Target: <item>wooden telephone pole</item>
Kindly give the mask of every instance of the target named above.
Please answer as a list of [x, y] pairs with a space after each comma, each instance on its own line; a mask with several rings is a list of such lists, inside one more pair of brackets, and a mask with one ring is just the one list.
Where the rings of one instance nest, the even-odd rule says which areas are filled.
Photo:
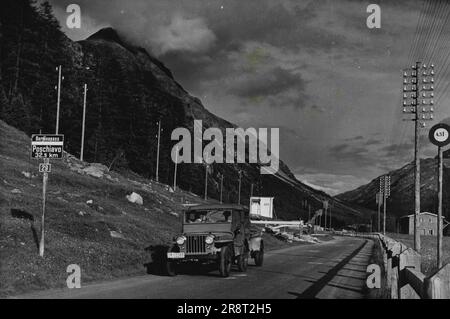
[[403, 113], [409, 113], [414, 115], [414, 119], [404, 119], [414, 121], [415, 126], [414, 143], [414, 158], [415, 168], [414, 172], [415, 180], [415, 190], [414, 194], [415, 202], [414, 225], [414, 249], [419, 252], [421, 247], [420, 236], [420, 220], [419, 218], [421, 210], [420, 205], [420, 151], [420, 128], [425, 126], [424, 121], [433, 120], [434, 90], [434, 64], [427, 65], [417, 61], [410, 69], [404, 70], [403, 77]]
[[240, 169], [238, 173], [239, 174], [239, 178], [238, 193], [238, 203], [240, 206], [241, 200], [241, 184], [242, 176], [242, 172]]
[[220, 181], [221, 179], [220, 186], [220, 203], [223, 203], [223, 180], [224, 176], [221, 172], [220, 177]]
[[381, 198], [381, 178], [380, 180], [380, 190], [376, 195], [376, 201], [378, 210], [377, 213], [377, 231], [380, 232], [381, 232], [381, 212], [380, 214], [382, 202]]
[[161, 124], [161, 119], [159, 119], [158, 124], [157, 144], [157, 154], [156, 171], [156, 182], [159, 182], [159, 167], [160, 149], [160, 142]]
[[57, 94], [57, 104], [56, 123], [55, 134], [59, 134], [59, 126], [60, 108], [60, 103], [61, 91], [62, 73], [62, 67], [60, 64], [57, 68], [58, 74]]
[[174, 175], [173, 186], [173, 190], [176, 191], [177, 183], [177, 174], [178, 158], [178, 147], [177, 145], [176, 150], [175, 162], [174, 171]]
[[84, 92], [83, 107], [82, 126], [82, 131], [81, 146], [80, 157], [80, 161], [83, 161], [84, 157], [84, 150], [85, 132], [85, 128], [86, 110], [87, 90], [87, 84], [84, 84]]

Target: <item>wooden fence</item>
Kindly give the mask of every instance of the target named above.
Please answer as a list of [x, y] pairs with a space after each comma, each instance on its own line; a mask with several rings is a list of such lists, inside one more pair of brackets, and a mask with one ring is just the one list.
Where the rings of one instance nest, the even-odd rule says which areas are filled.
[[421, 257], [419, 253], [400, 242], [378, 233], [354, 233], [333, 232], [337, 235], [360, 237], [379, 241], [382, 252], [386, 279], [386, 287], [389, 292], [391, 299], [450, 299], [450, 262], [430, 276], [427, 276], [421, 272]]

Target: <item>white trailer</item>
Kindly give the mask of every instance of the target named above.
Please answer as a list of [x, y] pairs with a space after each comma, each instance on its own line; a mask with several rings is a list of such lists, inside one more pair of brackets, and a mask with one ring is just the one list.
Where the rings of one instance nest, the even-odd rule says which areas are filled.
[[251, 197], [250, 200], [250, 215], [252, 215], [267, 218], [273, 218], [273, 201], [274, 197]]

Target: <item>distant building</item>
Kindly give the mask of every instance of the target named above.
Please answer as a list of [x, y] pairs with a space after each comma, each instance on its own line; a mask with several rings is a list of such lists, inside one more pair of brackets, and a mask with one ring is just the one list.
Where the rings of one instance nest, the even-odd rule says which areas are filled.
[[[436, 236], [437, 234], [437, 215], [432, 213], [427, 212], [423, 212], [419, 214], [419, 231], [421, 235], [425, 235]], [[399, 232], [401, 233], [413, 235], [414, 233], [414, 214], [404, 216], [399, 219]], [[443, 222], [443, 227], [447, 226], [448, 223], [443, 216], [442, 218]]]

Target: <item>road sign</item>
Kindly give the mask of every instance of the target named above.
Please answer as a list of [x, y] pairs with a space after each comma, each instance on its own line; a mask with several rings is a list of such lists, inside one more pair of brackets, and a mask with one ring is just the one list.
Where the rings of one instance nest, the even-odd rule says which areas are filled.
[[443, 250], [442, 246], [443, 234], [442, 215], [443, 207], [443, 147], [450, 143], [450, 126], [444, 123], [440, 123], [435, 125], [430, 129], [429, 136], [430, 142], [437, 146], [438, 146], [438, 204], [437, 237], [437, 267], [440, 268], [442, 267], [442, 262]]
[[44, 163], [40, 163], [42, 164], [39, 164], [39, 172], [44, 173], [50, 173], [51, 171], [51, 164]]
[[38, 159], [63, 159], [64, 135], [48, 134], [33, 134], [31, 140], [31, 157]]
[[447, 146], [450, 142], [450, 126], [446, 124], [442, 123], [440, 123], [435, 125], [430, 129], [429, 134], [429, 136], [430, 142], [439, 147]]

